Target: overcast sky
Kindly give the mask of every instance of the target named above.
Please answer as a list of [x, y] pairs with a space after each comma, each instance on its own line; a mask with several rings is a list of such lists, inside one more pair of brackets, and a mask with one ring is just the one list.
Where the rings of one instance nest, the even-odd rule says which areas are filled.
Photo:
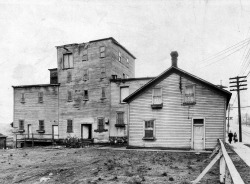
[[[16, 1], [0, 0], [0, 73], [1, 77], [0, 104], [0, 123], [11, 123], [13, 119], [13, 92], [12, 85], [44, 84], [49, 83], [49, 73], [48, 69], [57, 67], [55, 46], [73, 43], [80, 43], [108, 37], [113, 37], [136, 57], [136, 77], [156, 76], [171, 66], [170, 51], [177, 50], [179, 54], [178, 66], [186, 71], [215, 84], [221, 84], [228, 85], [229, 77], [234, 77], [240, 74], [243, 62], [250, 62], [250, 58], [246, 58], [249, 44], [247, 44], [236, 52], [236, 48], [230, 52], [226, 52], [222, 55], [211, 60], [203, 60], [217, 53], [250, 37], [250, 2], [246, 0], [233, 1], [227, 0], [223, 1], [201, 0], [178, 1], [174, 0], [123, 0], [101, 0], [45, 0], [38, 2], [31, 0], [20, 0]], [[250, 105], [249, 90], [242, 92], [242, 102], [243, 106]], [[250, 70], [250, 66], [245, 68], [246, 75]], [[233, 92], [232, 101], [234, 100], [235, 92]], [[234, 106], [238, 105], [235, 101]]]

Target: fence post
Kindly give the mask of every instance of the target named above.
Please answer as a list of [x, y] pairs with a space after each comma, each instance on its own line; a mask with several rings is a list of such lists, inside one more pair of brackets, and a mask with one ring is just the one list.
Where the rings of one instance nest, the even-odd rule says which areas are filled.
[[225, 183], [225, 179], [226, 165], [225, 160], [223, 155], [220, 159], [220, 168], [219, 166], [220, 172], [220, 183]]
[[32, 132], [32, 147], [34, 147], [34, 137]]

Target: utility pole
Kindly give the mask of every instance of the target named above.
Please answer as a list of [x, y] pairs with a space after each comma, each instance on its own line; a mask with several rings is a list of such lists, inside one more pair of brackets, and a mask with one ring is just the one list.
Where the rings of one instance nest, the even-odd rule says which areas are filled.
[[[229, 90], [232, 91], [237, 91], [238, 101], [238, 108], [239, 130], [239, 142], [242, 142], [242, 131], [241, 118], [241, 114], [240, 97], [240, 92], [241, 90], [245, 90], [248, 88], [240, 88], [243, 86], [247, 86], [247, 84], [242, 84], [240, 83], [246, 82], [248, 81], [244, 79], [248, 76], [236, 76], [238, 77], [228, 78], [232, 81], [230, 83], [235, 83], [237, 84], [229, 87], [234, 88]], [[243, 79], [245, 80], [242, 80]]]

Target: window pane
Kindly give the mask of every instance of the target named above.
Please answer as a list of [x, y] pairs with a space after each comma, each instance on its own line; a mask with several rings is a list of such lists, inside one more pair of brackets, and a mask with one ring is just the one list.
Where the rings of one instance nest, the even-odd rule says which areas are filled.
[[161, 88], [154, 88], [154, 96], [161, 96]]
[[122, 103], [124, 99], [128, 96], [129, 96], [129, 87], [122, 87], [120, 88], [121, 92], [120, 90], [121, 96], [120, 102], [121, 101]]
[[68, 54], [64, 54], [63, 57], [63, 68], [69, 68], [69, 65]]
[[73, 68], [73, 54], [72, 54], [67, 55], [69, 56], [69, 68]]
[[124, 124], [124, 113], [122, 112], [118, 112], [117, 115], [117, 124]]
[[104, 119], [102, 118], [100, 119], [98, 119], [98, 128], [99, 130], [103, 130], [104, 128]]
[[153, 130], [145, 130], [145, 137], [153, 137]]

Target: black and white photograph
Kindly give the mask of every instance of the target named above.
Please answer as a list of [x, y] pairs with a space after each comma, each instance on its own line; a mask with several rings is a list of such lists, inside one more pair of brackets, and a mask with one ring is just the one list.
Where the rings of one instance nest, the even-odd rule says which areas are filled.
[[189, 184], [250, 184], [250, 5], [250, 1], [245, 0], [70, 0], [0, 0], [0, 115], [0, 184]]

